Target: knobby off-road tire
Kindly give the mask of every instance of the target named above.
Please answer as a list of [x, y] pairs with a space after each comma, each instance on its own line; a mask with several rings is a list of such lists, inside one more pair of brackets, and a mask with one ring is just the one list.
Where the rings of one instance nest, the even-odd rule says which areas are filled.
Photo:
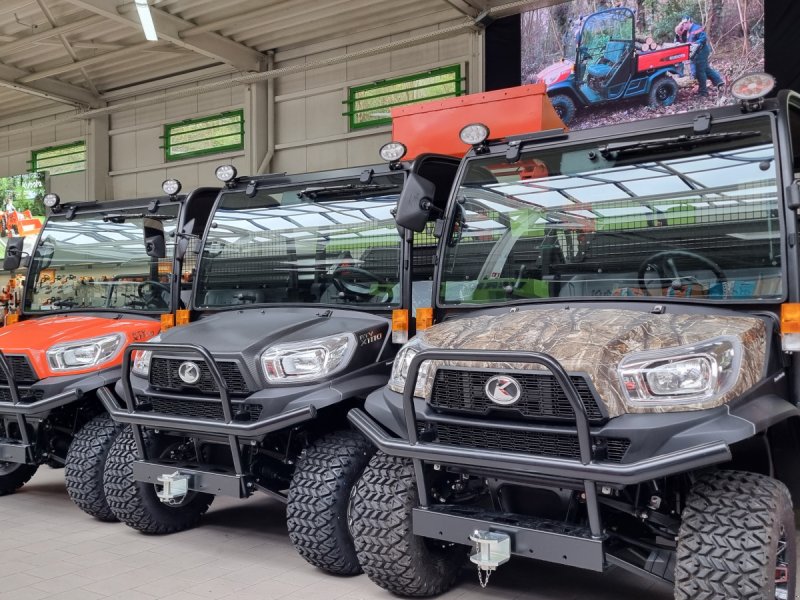
[[568, 125], [575, 117], [577, 113], [577, 108], [573, 99], [569, 96], [565, 94], [555, 94], [549, 98], [551, 103], [557, 114], [565, 125]]
[[648, 104], [652, 107], [658, 107], [662, 106], [666, 107], [672, 105], [676, 100], [679, 88], [678, 84], [671, 77], [665, 76], [654, 82], [648, 95]]
[[6, 495], [14, 492], [21, 487], [31, 479], [38, 469], [38, 465], [19, 464], [4, 462], [0, 462], [0, 496]]
[[795, 599], [796, 573], [796, 547], [794, 517], [790, 495], [783, 483], [762, 475], [733, 471], [721, 471], [701, 477], [693, 487], [682, 515], [682, 523], [679, 531], [675, 580], [675, 600], [743, 599], [752, 600], [772, 600], [776, 597], [776, 559], [782, 535], [785, 542], [782, 555], [788, 569], [788, 583], [783, 586], [789, 599]]
[[298, 461], [289, 490], [287, 508], [287, 522], [290, 539], [298, 553], [311, 564], [330, 573], [340, 575], [355, 575], [361, 572], [347, 521], [347, 509], [351, 490], [366, 466], [375, 449], [362, 435], [354, 431], [340, 431], [322, 437], [305, 450]]
[[412, 509], [418, 505], [417, 487], [412, 462], [408, 459], [391, 456], [378, 452], [373, 457], [352, 492], [348, 517], [357, 555], [363, 570], [374, 583], [399, 596], [420, 597], [439, 595], [452, 587], [467, 554], [466, 547], [456, 545], [448, 546], [414, 535], [412, 529]]
[[[115, 517], [127, 525], [144, 533], [153, 534], [167, 534], [181, 531], [195, 526], [213, 501], [213, 495], [191, 491], [182, 504], [175, 506], [169, 506], [158, 500], [155, 485], [135, 481], [133, 477], [133, 462], [136, 458], [136, 446], [131, 429], [127, 427], [117, 438], [109, 452], [104, 475], [104, 488], [108, 504]], [[159, 439], [144, 431], [145, 443], [148, 447], [149, 456], [159, 456]]]
[[74, 438], [67, 453], [64, 473], [67, 491], [73, 502], [86, 513], [102, 521], [112, 522], [118, 520], [107, 504], [104, 488], [103, 478], [108, 454], [113, 444], [123, 428], [106, 415], [100, 415], [85, 424]]

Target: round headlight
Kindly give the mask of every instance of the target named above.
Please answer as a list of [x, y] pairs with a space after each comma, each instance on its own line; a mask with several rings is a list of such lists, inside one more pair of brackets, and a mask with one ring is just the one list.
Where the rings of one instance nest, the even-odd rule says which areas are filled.
[[42, 201], [44, 206], [51, 209], [57, 207], [60, 203], [60, 198], [57, 194], [53, 193], [49, 193], [44, 196]]
[[176, 179], [166, 179], [162, 184], [162, 189], [164, 193], [170, 196], [177, 195], [182, 188], [181, 182]]
[[237, 175], [237, 171], [235, 167], [231, 165], [223, 165], [218, 167], [215, 171], [215, 175], [217, 179], [221, 181], [226, 183], [235, 179]]
[[461, 130], [459, 136], [462, 142], [471, 145], [475, 145], [482, 144], [489, 136], [489, 128], [485, 125], [481, 123], [474, 123], [465, 126]]
[[731, 86], [731, 93], [736, 99], [747, 101], [757, 100], [764, 97], [774, 89], [776, 82], [774, 77], [766, 73], [761, 72], [744, 75], [733, 82]]
[[381, 147], [379, 152], [382, 159], [388, 162], [395, 162], [400, 160], [405, 156], [407, 149], [405, 145], [399, 142], [391, 141]]

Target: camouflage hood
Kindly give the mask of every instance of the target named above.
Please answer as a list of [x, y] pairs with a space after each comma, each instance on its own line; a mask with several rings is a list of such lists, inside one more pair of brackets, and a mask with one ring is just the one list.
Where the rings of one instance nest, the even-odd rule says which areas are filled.
[[[687, 314], [655, 314], [633, 310], [559, 307], [527, 310], [499, 315], [489, 315], [457, 319], [436, 325], [416, 336], [425, 347], [441, 349], [513, 350], [545, 353], [558, 360], [568, 372], [583, 372], [589, 375], [611, 417], [630, 412], [652, 412], [683, 411], [695, 408], [707, 408], [723, 404], [747, 390], [761, 379], [766, 361], [766, 326], [762, 320], [754, 317]], [[666, 407], [646, 407], [632, 406], [627, 403], [617, 373], [617, 366], [623, 357], [629, 353], [694, 344], [720, 336], [732, 336], [741, 341], [744, 354], [736, 383], [727, 393], [709, 404]], [[435, 366], [460, 366], [505, 369], [535, 369], [543, 367], [524, 363], [437, 362]], [[429, 377], [425, 396], [430, 397], [433, 377]]]

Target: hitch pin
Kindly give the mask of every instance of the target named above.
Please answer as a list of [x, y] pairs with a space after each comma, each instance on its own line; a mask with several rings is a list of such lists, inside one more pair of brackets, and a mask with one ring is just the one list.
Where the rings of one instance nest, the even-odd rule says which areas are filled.
[[503, 533], [479, 530], [475, 530], [469, 538], [475, 545], [475, 552], [470, 555], [470, 561], [477, 565], [479, 582], [482, 588], [486, 589], [491, 574], [496, 568], [510, 559], [510, 535]]

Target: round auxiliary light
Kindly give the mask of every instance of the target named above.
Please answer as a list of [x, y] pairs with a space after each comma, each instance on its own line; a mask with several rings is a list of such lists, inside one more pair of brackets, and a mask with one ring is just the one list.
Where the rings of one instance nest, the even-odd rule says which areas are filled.
[[44, 196], [42, 201], [45, 207], [52, 209], [57, 207], [60, 203], [60, 198], [57, 194], [53, 193], [49, 193]]
[[776, 84], [775, 78], [767, 73], [762, 72], [745, 75], [735, 80], [731, 86], [731, 93], [737, 100], [750, 101], [757, 100], [764, 97], [774, 89]]
[[489, 138], [489, 128], [485, 125], [481, 123], [475, 123], [467, 125], [461, 129], [459, 136], [462, 142], [473, 146], [481, 144]]
[[407, 152], [407, 149], [405, 145], [399, 142], [391, 141], [382, 146], [379, 152], [382, 159], [388, 162], [396, 162], [401, 160]]
[[176, 179], [166, 179], [162, 184], [162, 189], [164, 193], [170, 196], [177, 195], [181, 191], [182, 187], [181, 183]]
[[216, 178], [221, 181], [226, 183], [231, 181], [237, 177], [237, 171], [235, 167], [231, 165], [223, 165], [216, 168], [215, 173]]

